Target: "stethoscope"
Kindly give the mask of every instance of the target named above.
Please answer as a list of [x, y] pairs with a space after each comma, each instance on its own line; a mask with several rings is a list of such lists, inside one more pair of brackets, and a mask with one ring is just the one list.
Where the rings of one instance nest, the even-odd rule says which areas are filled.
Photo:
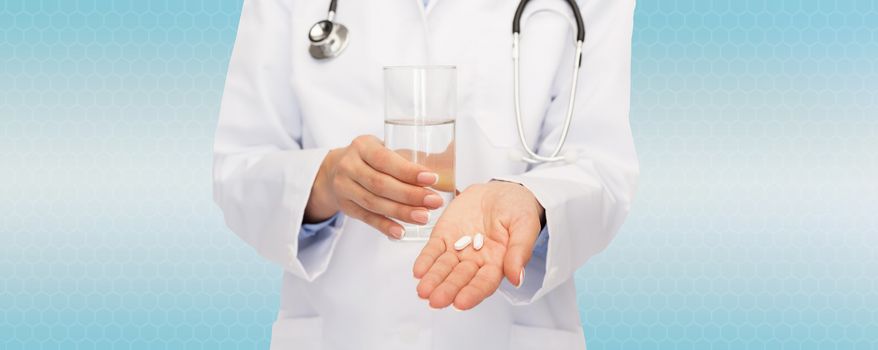
[[[575, 154], [560, 155], [571, 125], [575, 102], [575, 96], [580, 69], [584, 41], [586, 33], [581, 14], [575, 0], [566, 0], [571, 9], [575, 19], [577, 28], [577, 34], [575, 43], [574, 64], [568, 105], [562, 131], [557, 145], [550, 155], [544, 156], [537, 154], [529, 145], [524, 134], [521, 114], [519, 46], [520, 40], [520, 20], [527, 3], [531, 0], [521, 0], [514, 15], [512, 32], [513, 36], [513, 50], [512, 55], [514, 70], [514, 97], [516, 125], [520, 143], [526, 154], [519, 154], [515, 157], [531, 164], [575, 160]], [[316, 23], [312, 26], [308, 34], [310, 43], [309, 52], [313, 58], [320, 60], [336, 57], [344, 50], [348, 42], [348, 29], [340, 23], [334, 21], [337, 5], [337, 0], [331, 0], [327, 18]]]

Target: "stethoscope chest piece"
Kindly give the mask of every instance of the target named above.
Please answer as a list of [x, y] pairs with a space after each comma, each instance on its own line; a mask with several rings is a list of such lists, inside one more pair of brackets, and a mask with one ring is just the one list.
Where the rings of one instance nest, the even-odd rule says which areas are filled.
[[310, 43], [309, 52], [312, 57], [319, 60], [336, 57], [344, 50], [348, 43], [348, 29], [342, 24], [328, 20], [322, 20], [314, 24], [311, 28], [308, 35]]

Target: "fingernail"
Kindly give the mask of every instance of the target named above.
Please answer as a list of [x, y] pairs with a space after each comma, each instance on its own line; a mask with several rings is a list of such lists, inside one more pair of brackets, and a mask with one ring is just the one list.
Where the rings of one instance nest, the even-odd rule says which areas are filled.
[[524, 277], [525, 269], [522, 267], [520, 271], [519, 282], [517, 286], [514, 287], [519, 288], [523, 285], [524, 279]]
[[438, 183], [439, 179], [439, 178], [438, 174], [430, 172], [422, 172], [417, 175], [417, 181], [422, 184], [427, 185], [434, 185]]
[[435, 194], [430, 194], [426, 196], [425, 195], [423, 202], [424, 205], [428, 207], [440, 207], [443, 203], [443, 199], [439, 196]]
[[451, 305], [453, 309], [457, 312], [462, 312], [465, 311], [458, 308], [453, 304]]
[[391, 235], [397, 239], [402, 239], [405, 232], [404, 231], [401, 227], [397, 226], [394, 226], [389, 229]]
[[424, 224], [428, 223], [429, 219], [429, 213], [425, 210], [416, 210], [411, 213], [411, 219], [415, 221]]

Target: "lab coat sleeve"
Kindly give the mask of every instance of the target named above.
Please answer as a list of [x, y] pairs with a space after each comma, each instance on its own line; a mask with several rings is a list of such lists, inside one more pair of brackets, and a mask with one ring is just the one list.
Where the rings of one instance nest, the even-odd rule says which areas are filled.
[[[572, 125], [565, 147], [566, 152], [573, 151], [576, 155], [574, 162], [541, 164], [521, 174], [497, 177], [497, 179], [519, 183], [529, 189], [545, 209], [546, 223], [549, 234], [546, 258], [535, 255], [526, 266], [524, 283], [521, 288], [515, 288], [506, 281], [501, 285], [501, 292], [514, 304], [532, 303], [572, 277], [577, 269], [608, 246], [627, 216], [635, 192], [639, 169], [628, 118], [629, 108], [631, 42], [634, 1], [605, 0], [581, 2], [588, 29], [588, 36], [584, 51]], [[541, 154], [551, 153], [559, 139], [567, 107], [572, 59], [563, 60], [556, 78], [556, 98], [549, 106], [540, 135], [538, 146]]]
[[264, 0], [244, 0], [237, 36], [229, 65], [215, 139], [213, 177], [214, 199], [222, 211], [228, 227], [262, 256], [300, 278], [311, 281], [318, 277], [326, 268], [344, 220], [343, 216], [306, 245], [300, 246], [298, 236], [313, 182], [328, 149], [303, 149], [302, 120], [297, 107], [296, 97], [288, 79], [296, 73], [290, 71], [290, 43], [295, 42], [290, 36], [290, 13], [284, 1]]

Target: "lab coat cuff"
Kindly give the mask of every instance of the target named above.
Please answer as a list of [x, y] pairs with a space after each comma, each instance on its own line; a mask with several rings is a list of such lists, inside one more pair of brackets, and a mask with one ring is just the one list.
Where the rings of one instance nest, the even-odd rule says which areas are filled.
[[318, 277], [327, 267], [347, 217], [339, 213], [328, 220], [315, 225], [323, 226], [321, 229], [306, 237], [302, 237], [301, 232], [298, 241], [297, 251], [295, 253], [295, 259], [309, 275], [307, 280], [312, 280]]
[[[549, 226], [548, 222], [541, 230], [537, 238], [533, 249], [531, 258], [525, 266], [524, 281], [521, 285], [517, 287], [513, 285], [505, 278], [499, 288], [500, 292], [512, 305], [525, 305], [530, 304], [536, 300], [544, 284], [547, 268], [546, 260], [548, 256], [549, 238], [548, 231]], [[533, 192], [533, 190], [527, 187], [523, 180], [516, 176], [493, 178], [492, 181], [501, 181], [515, 183], [523, 186]]]
[[[577, 243], [575, 237], [571, 235], [570, 221], [575, 215], [582, 216], [581, 210], [593, 209], [578, 204], [585, 191], [589, 191], [600, 186], [591, 187], [589, 181], [584, 181], [589, 185], [567, 183], [562, 180], [553, 178], [552, 174], [540, 174], [549, 176], [536, 176], [530, 173], [498, 177], [494, 180], [518, 183], [532, 192], [539, 203], [545, 209], [546, 221], [545, 230], [552, 233], [551, 239], [547, 239], [545, 255], [541, 256], [535, 254], [525, 268], [525, 279], [521, 287], [517, 288], [507, 283], [501, 286], [501, 291], [513, 305], [524, 305], [532, 303], [572, 277], [578, 266], [569, 247]], [[545, 169], [550, 173], [556, 169]], [[572, 210], [581, 212], [575, 213], [568, 212]]]
[[312, 186], [323, 160], [328, 152], [329, 148], [314, 148], [301, 150], [287, 150], [258, 155], [219, 156], [215, 162], [214, 191], [215, 200], [223, 211], [227, 226], [266, 259], [279, 265], [292, 274], [307, 281], [313, 281], [325, 271], [329, 263], [342, 226], [346, 220], [342, 217], [323, 229], [315, 238], [302, 243], [300, 248], [299, 233]]
[[[310, 195], [310, 188], [313, 184], [323, 160], [329, 149], [320, 148], [297, 151], [310, 154], [310, 160], [298, 164], [301, 172], [300, 176], [304, 176], [304, 183], [299, 183], [300, 191], [295, 191], [306, 195], [296, 197], [299, 202], [295, 207], [294, 217], [299, 219], [295, 221], [300, 225], [298, 234], [291, 232], [293, 239], [288, 248], [288, 264], [286, 268], [308, 281], [312, 281], [319, 277], [327, 268], [336, 244], [347, 217], [339, 213], [324, 222], [313, 224], [302, 224], [304, 214]], [[305, 232], [305, 238], [302, 231], [316, 230], [312, 232]], [[309, 187], [307, 191], [301, 191], [305, 186]]]
[[523, 284], [537, 284], [537, 289], [528, 302], [532, 302], [551, 292], [560, 285], [570, 281], [578, 268], [586, 263], [588, 259], [605, 249], [617, 231], [626, 214], [630, 201], [611, 192], [605, 186], [607, 180], [602, 178], [592, 162], [581, 162], [576, 165], [552, 166], [532, 170], [527, 173], [500, 178], [502, 180], [519, 183], [530, 190], [545, 209], [547, 229], [553, 236], [549, 239], [545, 263], [540, 280], [532, 279], [527, 275]]

